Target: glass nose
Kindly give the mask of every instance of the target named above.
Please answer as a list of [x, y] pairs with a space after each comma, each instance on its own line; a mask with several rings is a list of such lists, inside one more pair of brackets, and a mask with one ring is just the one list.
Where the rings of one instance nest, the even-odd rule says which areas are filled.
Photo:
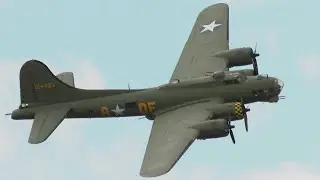
[[282, 90], [284, 85], [284, 82], [281, 80], [277, 78], [276, 81], [275, 79], [277, 86], [278, 84], [279, 89]]

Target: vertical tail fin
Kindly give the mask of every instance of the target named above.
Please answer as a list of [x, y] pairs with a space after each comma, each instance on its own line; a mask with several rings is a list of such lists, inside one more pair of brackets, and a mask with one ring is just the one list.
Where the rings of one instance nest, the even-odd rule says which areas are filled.
[[68, 72], [60, 74], [56, 76], [52, 73], [46, 65], [40, 61], [36, 60], [29, 60], [21, 67], [20, 72], [20, 87], [21, 105], [26, 104], [47, 104], [78, 100], [116, 95], [138, 91], [143, 90], [143, 89], [128, 90], [126, 89], [112, 89], [91, 90], [81, 89], [74, 87], [74, 81], [73, 74]]
[[68, 99], [72, 93], [76, 91], [75, 88], [63, 82], [56, 77], [49, 69], [45, 64], [37, 60], [30, 60], [23, 65], [20, 70], [20, 88], [21, 104], [44, 103], [60, 102]]

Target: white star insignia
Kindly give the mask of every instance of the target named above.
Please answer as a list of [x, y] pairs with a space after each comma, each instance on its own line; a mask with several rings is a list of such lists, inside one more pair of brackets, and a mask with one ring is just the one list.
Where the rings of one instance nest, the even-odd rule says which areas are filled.
[[118, 104], [117, 104], [116, 108], [110, 111], [114, 111], [113, 112], [117, 114], [115, 115], [123, 115], [123, 111], [126, 109], [121, 109]]
[[213, 32], [213, 30], [217, 27], [221, 26], [223, 24], [216, 24], [216, 21], [215, 20], [209, 24], [205, 25], [202, 25], [203, 29], [204, 28], [200, 33], [207, 31], [209, 31]]

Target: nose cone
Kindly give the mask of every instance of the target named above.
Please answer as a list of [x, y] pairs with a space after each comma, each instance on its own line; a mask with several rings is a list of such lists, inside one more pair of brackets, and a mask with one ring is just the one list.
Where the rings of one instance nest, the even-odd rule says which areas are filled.
[[280, 88], [281, 86], [281, 90], [283, 88], [284, 84], [285, 83], [281, 80], [277, 78], [276, 81], [279, 86]]
[[280, 89], [282, 90], [282, 89], [284, 85], [283, 81], [281, 81], [281, 80], [277, 78], [276, 81]]
[[277, 78], [276, 78], [275, 82], [276, 81], [277, 88], [276, 86], [277, 91], [279, 91], [279, 94], [281, 92], [284, 86], [284, 82], [281, 80]]

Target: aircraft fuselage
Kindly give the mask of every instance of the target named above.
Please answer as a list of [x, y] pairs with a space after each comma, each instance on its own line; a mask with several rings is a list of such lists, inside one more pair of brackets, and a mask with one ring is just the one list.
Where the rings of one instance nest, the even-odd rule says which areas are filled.
[[[182, 105], [189, 102], [202, 100], [212, 98], [221, 98], [225, 103], [238, 101], [242, 98], [245, 103], [251, 103], [259, 101], [269, 101], [270, 98], [276, 96], [280, 93], [279, 86], [276, 78], [271, 77], [260, 79], [256, 77], [250, 77], [244, 82], [236, 84], [219, 84], [210, 82], [206, 82], [187, 84], [165, 85], [153, 88], [132, 92], [109, 96], [62, 103], [60, 104], [72, 104], [72, 108], [67, 115], [66, 118], [96, 118], [117, 117], [140, 116], [147, 116], [151, 120], [155, 111], [164, 109], [178, 105]], [[35, 112], [42, 108], [45, 108], [45, 104], [38, 107], [22, 108], [13, 111], [12, 115], [12, 119], [33, 119]], [[268, 92], [267, 94], [262, 92]]]

